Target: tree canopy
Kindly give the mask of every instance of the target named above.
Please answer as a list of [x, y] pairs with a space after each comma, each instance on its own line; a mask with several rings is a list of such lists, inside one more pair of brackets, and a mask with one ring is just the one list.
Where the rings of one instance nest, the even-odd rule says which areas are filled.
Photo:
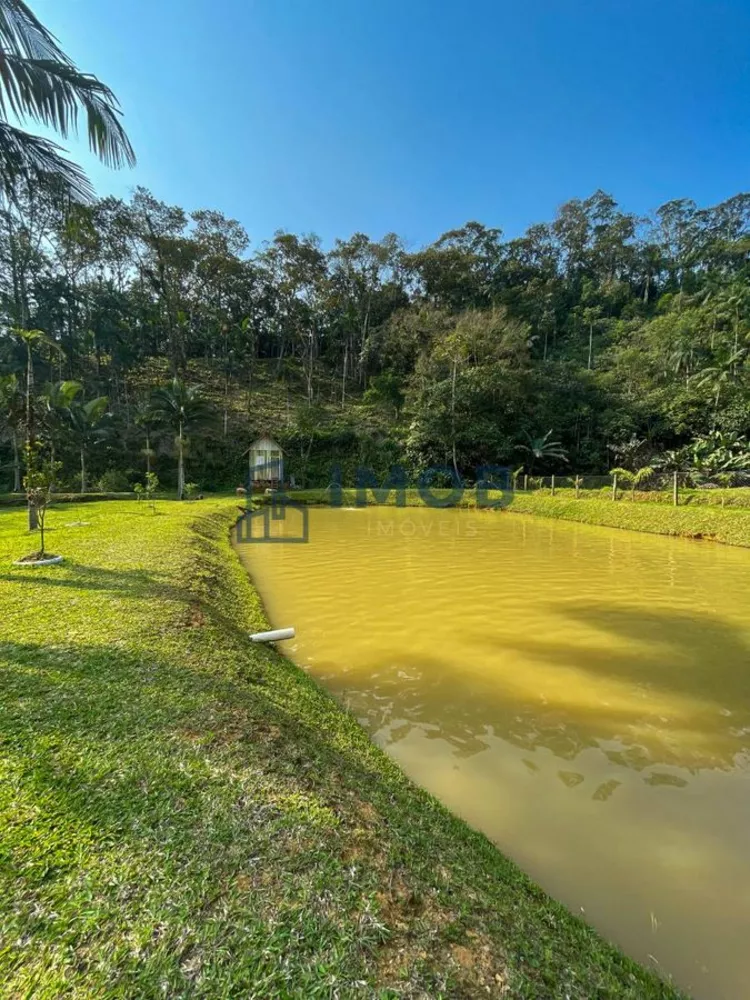
[[255, 248], [240, 223], [212, 209], [188, 211], [139, 188], [128, 202], [109, 197], [88, 204], [62, 203], [50, 192], [21, 184], [0, 212], [0, 376], [4, 377], [0, 427], [0, 478], [18, 484], [18, 447], [29, 419], [48, 449], [54, 423], [64, 478], [73, 483], [81, 463], [72, 423], [45, 417], [42, 387], [75, 382], [83, 387], [73, 411], [105, 396], [108, 401], [107, 433], [86, 445], [87, 477], [92, 481], [115, 470], [131, 482], [153, 467], [163, 482], [175, 484], [176, 426], [154, 419], [153, 392], [174, 384], [215, 417], [185, 432], [179, 467], [206, 488], [241, 483], [244, 454], [253, 435], [270, 431], [287, 450], [287, 467], [300, 481], [326, 485], [332, 462], [351, 470], [360, 462], [383, 470], [397, 460], [415, 469], [431, 464], [451, 466], [465, 476], [484, 463], [515, 465], [533, 456], [537, 471], [605, 472], [614, 465], [641, 468], [670, 454], [701, 454], [717, 434], [744, 445], [750, 428], [750, 194], [741, 194], [705, 209], [686, 199], [669, 202], [647, 219], [626, 212], [604, 191], [563, 204], [554, 220], [533, 225], [520, 237], [505, 239], [500, 229], [472, 221], [420, 249], [408, 250], [394, 233], [377, 240], [360, 232], [325, 249], [314, 235], [282, 232]]

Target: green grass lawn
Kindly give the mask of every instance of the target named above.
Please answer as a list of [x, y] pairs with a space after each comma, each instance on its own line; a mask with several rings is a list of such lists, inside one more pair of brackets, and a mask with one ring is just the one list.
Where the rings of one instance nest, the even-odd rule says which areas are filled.
[[13, 998], [118, 997], [302, 998], [407, 997], [667, 1000], [678, 994], [626, 958], [543, 893], [493, 847], [411, 783], [331, 698], [273, 650], [249, 643], [246, 633], [266, 625], [259, 601], [227, 542], [236, 502], [230, 499], [188, 504], [162, 502], [155, 514], [131, 501], [57, 507], [49, 513], [49, 550], [66, 555], [63, 566], [35, 570], [12, 567], [12, 560], [36, 548], [20, 509], [0, 510], [0, 995]]
[[576, 499], [571, 490], [564, 495], [552, 496], [535, 493], [516, 493], [508, 509], [514, 512], [646, 532], [707, 540], [741, 546], [750, 546], [750, 509], [712, 506], [693, 504], [675, 507], [658, 502], [634, 502], [628, 499], [621, 499], [615, 502], [607, 499]]

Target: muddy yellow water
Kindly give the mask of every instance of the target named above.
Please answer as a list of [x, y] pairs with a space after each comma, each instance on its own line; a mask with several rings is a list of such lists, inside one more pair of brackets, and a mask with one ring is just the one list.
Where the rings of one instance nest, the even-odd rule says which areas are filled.
[[[298, 638], [283, 646], [290, 656], [334, 692], [412, 777], [494, 841], [549, 891], [643, 963], [659, 969], [700, 999], [737, 1000], [750, 994], [750, 551], [499, 513], [448, 510], [372, 508], [361, 510], [311, 509], [308, 544], [246, 544], [238, 547], [259, 589], [274, 626], [294, 625]], [[271, 531], [291, 531], [294, 513]]]

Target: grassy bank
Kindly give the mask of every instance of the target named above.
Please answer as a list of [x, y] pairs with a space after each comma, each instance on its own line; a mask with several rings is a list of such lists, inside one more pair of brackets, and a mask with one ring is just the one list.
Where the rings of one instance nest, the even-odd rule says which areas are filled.
[[10, 561], [35, 547], [19, 510], [0, 510], [0, 714], [0, 995], [8, 997], [296, 997], [603, 998], [668, 1000], [678, 994], [623, 956], [541, 891], [491, 845], [414, 786], [334, 701], [275, 651], [249, 643], [246, 632], [266, 625], [258, 598], [227, 543], [234, 500], [161, 504], [156, 515], [130, 501], [60, 508], [50, 515], [50, 548], [67, 555], [64, 566], [38, 570], [14, 568]]
[[[678, 506], [705, 506], [715, 508], [734, 508], [750, 510], [750, 487], [721, 488], [717, 487], [691, 488], [680, 486], [678, 497]], [[673, 490], [633, 490], [628, 486], [618, 488], [617, 502], [629, 502], [666, 505], [672, 506], [674, 501]], [[554, 496], [572, 499], [582, 499], [608, 501], [612, 500], [612, 487], [608, 486], [597, 489], [580, 488], [578, 498], [574, 488], [557, 486]], [[540, 496], [551, 496], [551, 487], [546, 487], [528, 491]], [[519, 488], [519, 493], [525, 492]]]
[[519, 493], [514, 494], [513, 502], [507, 509], [515, 512], [592, 524], [660, 534], [710, 540], [733, 545], [750, 546], [750, 511], [746, 510], [695, 505], [673, 507], [658, 503], [633, 503], [627, 500], [579, 499], [569, 496], [546, 496], [535, 493]]

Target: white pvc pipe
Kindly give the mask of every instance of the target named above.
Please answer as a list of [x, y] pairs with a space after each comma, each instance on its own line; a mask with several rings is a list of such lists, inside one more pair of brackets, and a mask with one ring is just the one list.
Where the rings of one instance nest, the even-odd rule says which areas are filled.
[[295, 636], [295, 629], [293, 628], [287, 628], [251, 634], [250, 639], [255, 642], [269, 642], [294, 638]]

